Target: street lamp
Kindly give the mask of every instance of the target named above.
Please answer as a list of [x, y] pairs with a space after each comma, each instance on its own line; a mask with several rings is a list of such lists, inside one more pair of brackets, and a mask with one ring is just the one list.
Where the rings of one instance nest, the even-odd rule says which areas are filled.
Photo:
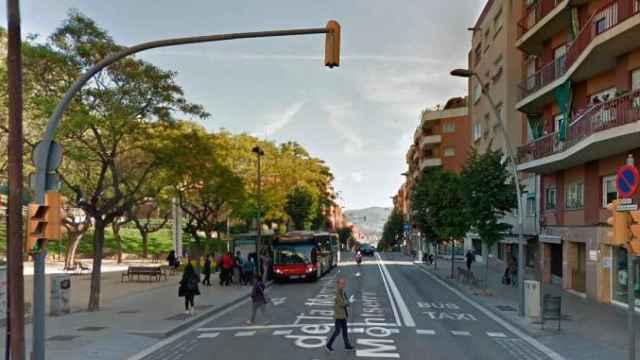
[[[257, 227], [256, 250], [256, 256], [258, 271], [260, 271], [261, 267], [260, 261], [258, 259], [260, 258], [262, 251], [262, 243], [261, 234], [262, 226], [261, 215], [262, 217], [261, 210], [261, 158], [265, 154], [263, 150], [257, 145], [252, 148], [252, 152], [256, 154], [257, 158], [257, 193], [256, 197], [257, 203]], [[262, 274], [263, 278], [267, 274]]]
[[[520, 287], [519, 292], [519, 315], [524, 317], [524, 256], [523, 215], [521, 189], [517, 172], [517, 166], [515, 161], [514, 150], [512, 147], [508, 132], [503, 122], [500, 112], [492, 98], [484, 85], [482, 80], [476, 72], [466, 69], [453, 69], [450, 74], [453, 76], [467, 78], [474, 77], [481, 87], [482, 93], [488, 100], [495, 114], [499, 126], [502, 130], [508, 157], [511, 163], [511, 169], [517, 196], [518, 226], [518, 283]], [[487, 253], [487, 262], [489, 257]]]

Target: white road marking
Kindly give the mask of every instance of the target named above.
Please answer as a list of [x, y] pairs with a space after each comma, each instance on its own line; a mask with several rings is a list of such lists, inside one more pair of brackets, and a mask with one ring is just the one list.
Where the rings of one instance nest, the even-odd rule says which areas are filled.
[[281, 297], [283, 298], [272, 298], [271, 301], [274, 306], [277, 306], [285, 303], [286, 299], [286, 297]]
[[284, 335], [288, 335], [292, 333], [292, 330], [277, 330], [273, 332], [273, 335], [276, 336]]
[[460, 331], [452, 330], [451, 333], [452, 335], [457, 336], [471, 336], [471, 333], [467, 331]]
[[[406, 304], [399, 291], [395, 282], [389, 273], [384, 263], [380, 263], [381, 267], [384, 274], [387, 278], [389, 285], [397, 304], [405, 326], [410, 327], [415, 327], [416, 325], [407, 305]], [[381, 262], [381, 257], [376, 252], [376, 256], [379, 262]]]
[[219, 336], [220, 333], [204, 333], [202, 334], [201, 334], [197, 337], [198, 339], [209, 338], [214, 338], [218, 336]]
[[[333, 327], [335, 323], [316, 323], [312, 324], [284, 324], [262, 325], [246, 326], [224, 327], [202, 327], [194, 330], [198, 332], [209, 332], [232, 331], [264, 330], [284, 329], [295, 328], [300, 328], [310, 326], [328, 326]], [[392, 323], [369, 323], [360, 322], [356, 323], [349, 323], [348, 327], [358, 327], [356, 326], [365, 327], [375, 326], [382, 327], [398, 327], [399, 325]]]
[[554, 351], [509, 323], [493, 313], [459, 291], [440, 279], [436, 276], [423, 269], [421, 266], [417, 266], [418, 269], [426, 274], [435, 281], [452, 292], [488, 317], [490, 318], [517, 336], [525, 341], [536, 349], [548, 356], [554, 360], [566, 360], [564, 357]]
[[348, 333], [356, 333], [363, 334], [364, 332], [364, 328], [348, 328]]
[[[380, 261], [378, 260], [378, 265], [380, 272], [381, 277], [387, 293], [389, 301], [391, 305], [394, 316], [397, 326], [401, 326], [401, 324], [397, 309], [389, 288], [389, 286], [386, 279], [384, 274], [382, 268]], [[376, 253], [377, 258], [379, 259], [379, 257]]]
[[499, 332], [487, 332], [487, 334], [489, 337], [500, 338], [506, 338], [507, 336], [506, 334]]
[[429, 330], [421, 329], [417, 329], [416, 332], [419, 335], [434, 335], [436, 334], [435, 330]]
[[256, 331], [239, 331], [241, 332], [237, 332], [234, 336], [239, 337], [245, 337], [252, 336], [256, 334]]

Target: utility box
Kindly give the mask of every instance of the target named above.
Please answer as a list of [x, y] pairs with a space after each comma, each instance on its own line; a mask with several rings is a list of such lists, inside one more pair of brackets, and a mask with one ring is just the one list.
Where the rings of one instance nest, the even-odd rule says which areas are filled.
[[540, 318], [540, 282], [533, 280], [524, 280], [525, 304], [525, 316], [531, 318]]
[[51, 275], [50, 300], [50, 316], [58, 316], [68, 314], [71, 312], [71, 276], [64, 274]]

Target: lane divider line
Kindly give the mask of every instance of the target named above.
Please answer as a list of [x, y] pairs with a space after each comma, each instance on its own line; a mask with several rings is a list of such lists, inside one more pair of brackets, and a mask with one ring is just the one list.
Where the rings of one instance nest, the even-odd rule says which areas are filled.
[[499, 332], [487, 332], [487, 334], [489, 337], [498, 338], [506, 338], [507, 336], [506, 334]]
[[275, 336], [288, 335], [292, 333], [292, 330], [277, 330], [273, 332], [274, 337]]
[[406, 327], [415, 327], [416, 324], [410, 312], [408, 307], [405, 302], [400, 293], [395, 282], [389, 273], [384, 262], [381, 261], [380, 255], [376, 253], [376, 256], [382, 269], [384, 276], [386, 276], [389, 283], [389, 286], [399, 309], [403, 322]]
[[240, 337], [245, 337], [252, 336], [256, 334], [256, 331], [240, 331], [242, 332], [238, 332], [233, 336]]
[[419, 335], [434, 335], [436, 334], [435, 330], [417, 329], [416, 332]]
[[[283, 324], [265, 325], [243, 326], [219, 327], [204, 327], [196, 329], [193, 331], [202, 332], [238, 331], [261, 330], [286, 329], [299, 328], [310, 326], [327, 326], [331, 327], [335, 326], [335, 323], [315, 323], [311, 324]], [[392, 323], [381, 323], [373, 322], [371, 323], [360, 322], [356, 323], [349, 323], [348, 327], [398, 327], [399, 325]]]
[[467, 331], [460, 331], [452, 330], [451, 333], [452, 335], [457, 336], [471, 336], [471, 333]]
[[394, 316], [397, 326], [401, 326], [400, 318], [399, 317], [397, 308], [390, 290], [385, 276], [382, 268], [380, 258], [378, 254], [376, 254], [377, 260], [377, 264], [379, 268], [382, 280], [388, 296], [389, 301], [391, 305]]
[[554, 360], [566, 360], [566, 358], [551, 349], [525, 333], [516, 327], [487, 309], [461, 292], [434, 275], [424, 269], [420, 266], [417, 266], [418, 269], [427, 275], [436, 282], [446, 288], [479, 311], [505, 328], [518, 337], [525, 341], [538, 350]]
[[221, 334], [219, 333], [204, 333], [202, 334], [201, 334], [196, 338], [201, 339], [205, 338], [208, 339], [215, 338]]

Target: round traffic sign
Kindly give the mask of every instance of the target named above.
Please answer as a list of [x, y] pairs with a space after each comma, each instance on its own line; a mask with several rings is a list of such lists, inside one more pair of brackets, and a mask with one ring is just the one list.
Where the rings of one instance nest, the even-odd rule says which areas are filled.
[[32, 163], [37, 166], [37, 159], [48, 156], [48, 162], [46, 172], [50, 172], [54, 171], [61, 165], [63, 158], [63, 147], [58, 143], [52, 140], [50, 148], [45, 147], [45, 142], [38, 142], [32, 152]]
[[620, 197], [624, 198], [628, 198], [633, 196], [636, 192], [640, 183], [640, 175], [637, 169], [632, 165], [627, 164], [620, 168], [618, 170], [616, 178], [616, 188]]

